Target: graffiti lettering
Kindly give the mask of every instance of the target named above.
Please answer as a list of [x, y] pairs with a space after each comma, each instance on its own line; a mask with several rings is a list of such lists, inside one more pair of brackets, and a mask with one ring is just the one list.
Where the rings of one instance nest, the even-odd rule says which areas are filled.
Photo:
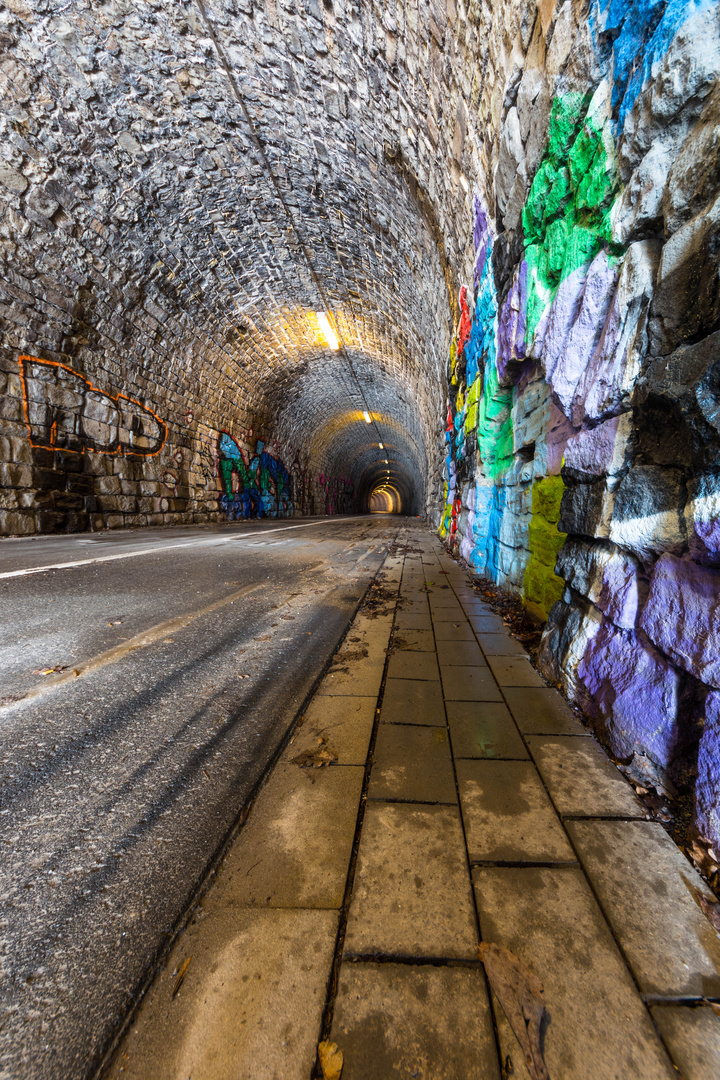
[[110, 454], [153, 456], [163, 448], [168, 429], [157, 415], [145, 406], [123, 394], [112, 396], [97, 389], [86, 378], [65, 365], [22, 355], [19, 359], [22, 377], [25, 414], [31, 445], [38, 448], [83, 453], [87, 450]]
[[219, 468], [223, 489], [220, 501], [222, 507], [231, 520], [253, 518], [294, 516], [294, 508], [291, 476], [281, 459], [272, 455], [265, 450], [265, 443], [261, 438], [256, 441], [254, 453], [246, 454], [233, 437], [228, 432], [221, 432], [218, 442]]

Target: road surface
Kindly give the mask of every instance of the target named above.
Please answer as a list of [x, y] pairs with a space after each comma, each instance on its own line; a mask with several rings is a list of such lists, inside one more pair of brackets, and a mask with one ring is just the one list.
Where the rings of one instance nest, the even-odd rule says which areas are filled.
[[401, 524], [401, 519], [375, 516], [252, 522], [222, 526], [0, 541], [0, 965], [0, 1080], [70, 1080], [91, 1076], [132, 1003], [147, 972], [204, 879], [209, 866], [333, 650]]

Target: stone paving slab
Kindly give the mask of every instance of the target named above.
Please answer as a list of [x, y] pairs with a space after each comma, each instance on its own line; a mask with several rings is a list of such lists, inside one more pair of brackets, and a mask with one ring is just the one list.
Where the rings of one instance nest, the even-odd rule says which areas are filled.
[[436, 647], [438, 659], [441, 666], [475, 666], [486, 667], [487, 665], [481, 649], [475, 641], [455, 641], [439, 640]]
[[669, 1051], [684, 1080], [717, 1080], [720, 1070], [720, 1019], [709, 1006], [688, 1007], [663, 1005], [651, 1008], [651, 1014]]
[[353, 662], [349, 664], [330, 668], [322, 680], [316, 692], [318, 695], [365, 696], [378, 695], [382, 680], [382, 665], [371, 657], [365, 661]]
[[572, 863], [577, 859], [533, 765], [530, 761], [457, 760], [456, 769], [470, 862], [559, 862]]
[[244, 826], [226, 858], [206, 907], [242, 906], [341, 908], [355, 831], [364, 771], [361, 767], [344, 766], [334, 768], [304, 769], [295, 764], [277, 765], [261, 791]]
[[445, 700], [450, 701], [464, 700], [469, 701], [502, 701], [502, 695], [488, 667], [484, 666], [465, 666], [443, 665], [441, 670]]
[[582, 736], [529, 736], [527, 740], [528, 746], [559, 813], [564, 816], [644, 818], [645, 812], [630, 785], [611, 762], [597, 743]]
[[393, 956], [463, 958], [477, 958], [477, 936], [460, 815], [458, 808], [368, 802], [365, 812], [344, 947], [346, 954], [382, 954]]
[[430, 629], [416, 630], [403, 629], [397, 630], [393, 642], [393, 647], [399, 650], [412, 651], [430, 652], [434, 651], [435, 646], [434, 635]]
[[319, 696], [314, 698], [306, 709], [303, 719], [294, 737], [285, 750], [281, 760], [286, 763], [303, 751], [314, 751], [318, 749], [318, 739], [323, 738], [327, 740], [328, 748], [338, 755], [336, 765], [356, 765], [364, 767], [366, 761], [376, 713], [376, 697]]
[[455, 759], [467, 758], [516, 759], [529, 759], [529, 754], [506, 706], [500, 703], [446, 702], [446, 709]]
[[443, 608], [450, 608], [459, 613], [462, 613], [462, 607], [452, 591], [448, 589], [448, 591], [444, 592], [440, 590], [432, 590], [429, 594], [429, 601], [431, 610]]
[[[153, 984], [108, 1075], [114, 1080], [227, 1080], [231, 1077], [265, 1080], [309, 1077], [316, 1053], [317, 1037], [325, 1000], [328, 972], [332, 961], [338, 917], [335, 911], [244, 909], [216, 926], [202, 921], [182, 935], [163, 970]], [[178, 995], [172, 997], [178, 971], [188, 955], [192, 958]]]
[[445, 728], [384, 724], [378, 730], [368, 794], [369, 799], [402, 800], [432, 803], [458, 803], [448, 735]]
[[493, 633], [499, 633], [504, 631], [504, 624], [501, 618], [489, 613], [487, 614], [468, 615], [469, 622], [476, 634]]
[[521, 643], [506, 633], [486, 633], [478, 631], [478, 641], [484, 652], [487, 656], [505, 656], [518, 655], [527, 658], [527, 654]]
[[498, 616], [494, 616], [492, 609], [487, 605], [481, 602], [476, 600], [472, 601], [467, 601], [462, 604], [465, 612], [468, 617], [489, 617], [493, 616], [499, 618]]
[[547, 687], [504, 687], [503, 695], [521, 732], [525, 734], [561, 734], [590, 736], [590, 732], [580, 724], [563, 698], [555, 689]]
[[475, 643], [475, 636], [472, 629], [465, 619], [442, 621], [434, 620], [434, 631], [436, 642], [447, 641], [469, 641]]
[[[580, 868], [579, 867], [549, 868], [491, 868], [474, 870], [473, 876], [483, 939], [507, 947], [542, 980], [549, 1019], [544, 1037], [544, 1056], [551, 1079], [559, 1080], [679, 1080]], [[501, 1056], [510, 1055], [515, 1070], [523, 1056], [514, 1035], [501, 1028]]]
[[396, 652], [389, 657], [386, 677], [396, 679], [429, 680], [439, 680], [439, 669], [436, 655], [434, 651], [428, 652]]
[[488, 663], [495, 678], [501, 687], [544, 687], [545, 685], [539, 673], [533, 668], [528, 659], [518, 657], [494, 656], [487, 655]]
[[481, 971], [463, 968], [442, 968], [418, 965], [352, 963], [343, 965], [340, 976], [331, 1037], [344, 1050], [343, 1080], [476, 1080], [500, 1080], [490, 1009]]
[[567, 827], [582, 863], [608, 920], [643, 993], [667, 997], [708, 997], [720, 999], [720, 938], [700, 909], [691, 892], [693, 888], [714, 900], [712, 893], [660, 824], [646, 821], [572, 821]]
[[410, 679], [395, 679], [387, 678], [385, 685], [380, 719], [381, 723], [410, 724], [425, 724], [435, 726], [446, 726], [445, 710], [440, 683], [432, 681], [422, 682]]
[[466, 617], [462, 611], [458, 612], [453, 609], [445, 608], [435, 608], [432, 613], [433, 626], [437, 627], [437, 623], [451, 623], [464, 624], [466, 621]]
[[401, 609], [400, 608], [396, 615], [395, 623], [398, 628], [405, 629], [411, 629], [421, 631], [431, 631], [432, 627], [432, 623], [429, 612], [421, 613]]

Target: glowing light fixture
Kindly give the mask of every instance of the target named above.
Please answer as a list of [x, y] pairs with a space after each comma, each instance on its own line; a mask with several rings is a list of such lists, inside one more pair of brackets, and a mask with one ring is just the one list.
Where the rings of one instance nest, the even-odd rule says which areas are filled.
[[367, 424], [373, 423], [370, 415], [367, 410], [363, 411], [363, 416]]
[[388, 459], [384, 459], [384, 462], [386, 465], [389, 464], [389, 460]]
[[384, 446], [382, 442], [380, 442], [379, 441], [378, 446], [380, 449], [384, 449]]
[[340, 348], [340, 344], [338, 336], [325, 312], [316, 312], [316, 316], [322, 332], [326, 339], [328, 345], [331, 350], [336, 351]]

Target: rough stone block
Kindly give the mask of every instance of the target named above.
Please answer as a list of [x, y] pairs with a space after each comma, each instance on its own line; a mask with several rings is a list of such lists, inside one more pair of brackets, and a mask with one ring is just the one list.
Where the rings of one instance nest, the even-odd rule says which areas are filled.
[[720, 570], [700, 566], [689, 560], [682, 560], [665, 553], [654, 567], [647, 603], [641, 616], [640, 625], [653, 643], [679, 666], [706, 684], [720, 688]]

